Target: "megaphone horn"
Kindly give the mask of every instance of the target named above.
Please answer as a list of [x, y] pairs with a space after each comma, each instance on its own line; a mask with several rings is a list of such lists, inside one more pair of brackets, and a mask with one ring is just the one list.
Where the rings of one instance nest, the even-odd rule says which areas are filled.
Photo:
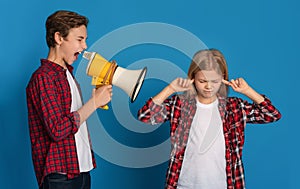
[[[147, 68], [145, 67], [139, 70], [129, 70], [121, 67], [117, 65], [115, 61], [109, 62], [99, 54], [95, 52], [90, 52], [84, 51], [83, 57], [89, 61], [86, 71], [87, 75], [92, 76], [92, 85], [96, 85], [96, 88], [106, 84], [111, 84], [120, 88], [127, 93], [131, 100], [131, 102], [134, 102], [139, 92], [142, 85], [147, 72]], [[108, 110], [108, 107], [103, 108]]]
[[147, 68], [146, 67], [140, 70], [129, 70], [118, 66], [115, 71], [112, 82], [113, 85], [117, 86], [127, 93], [131, 100], [131, 102], [134, 102], [138, 94], [143, 83], [144, 79], [146, 75]]

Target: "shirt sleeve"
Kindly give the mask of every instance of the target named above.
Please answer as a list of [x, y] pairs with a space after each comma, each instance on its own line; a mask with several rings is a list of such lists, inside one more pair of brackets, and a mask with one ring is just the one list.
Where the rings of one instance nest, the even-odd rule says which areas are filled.
[[260, 123], [258, 124], [264, 123], [268, 123], [277, 121], [281, 118], [281, 114], [277, 108], [273, 105], [269, 98], [268, 99], [265, 95], [261, 95], [264, 97], [264, 101], [259, 104], [255, 103], [252, 104], [247, 102], [248, 101], [243, 101], [244, 110], [245, 110], [247, 118], [247, 122], [250, 123]]
[[170, 119], [169, 114], [170, 116], [170, 100], [168, 99], [166, 100], [160, 105], [155, 104], [152, 98], [151, 98], [147, 100], [145, 104], [138, 112], [138, 119], [143, 122], [146, 123], [153, 125], [159, 124], [164, 122]]
[[63, 105], [61, 103], [61, 98], [72, 98], [66, 93], [64, 97], [58, 94], [57, 89], [53, 80], [49, 75], [45, 74], [39, 74], [31, 83], [29, 94], [32, 98], [33, 106], [37, 110], [36, 112], [38, 113], [43, 125], [46, 129], [49, 135], [54, 141], [58, 141], [67, 137], [71, 134], [75, 134], [78, 130], [80, 122], [80, 117], [78, 112], [64, 111]]
[[153, 125], [155, 125], [164, 122], [164, 117], [166, 117], [166, 112], [162, 109], [164, 109], [163, 105], [156, 105], [151, 97], [145, 104], [138, 112], [138, 119], [143, 122], [146, 123]]

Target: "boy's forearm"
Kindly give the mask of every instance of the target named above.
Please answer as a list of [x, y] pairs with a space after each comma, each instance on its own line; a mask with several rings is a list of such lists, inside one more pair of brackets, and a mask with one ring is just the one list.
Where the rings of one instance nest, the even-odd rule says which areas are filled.
[[88, 117], [98, 108], [95, 105], [93, 98], [92, 98], [86, 102], [77, 112], [79, 113], [80, 117], [80, 125], [85, 121], [89, 118]]

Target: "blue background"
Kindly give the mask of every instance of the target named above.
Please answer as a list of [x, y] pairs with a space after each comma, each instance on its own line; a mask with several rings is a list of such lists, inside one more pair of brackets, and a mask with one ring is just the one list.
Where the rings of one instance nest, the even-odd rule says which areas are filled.
[[[76, 11], [86, 16], [91, 20], [88, 29], [88, 46], [104, 35], [120, 27], [141, 22], [159, 22], [172, 24], [182, 28], [192, 33], [202, 40], [207, 46], [220, 49], [224, 54], [229, 65], [230, 78], [243, 77], [257, 90], [269, 96], [284, 116], [279, 122], [266, 125], [264, 127], [248, 125], [246, 132], [246, 142], [244, 150], [244, 159], [247, 188], [253, 189], [278, 188], [300, 188], [296, 182], [299, 178], [299, 133], [297, 116], [299, 82], [298, 59], [300, 24], [299, 3], [295, 0], [254, 0], [250, 1], [226, 0], [205, 1], [197, 0], [178, 1], [163, 0], [141, 1], [136, 0], [118, 1], [114, 0], [106, 1], [95, 0], [85, 1], [69, 1], [63, 0], [42, 1], [38, 0], [16, 1], [3, 0], [0, 4], [1, 33], [0, 106], [0, 126], [1, 130], [0, 145], [0, 188], [37, 188], [31, 157], [25, 93], [25, 88], [32, 73], [39, 65], [39, 59], [47, 56], [48, 49], [46, 45], [44, 24], [48, 15], [59, 9], [66, 9]], [[98, 168], [92, 171], [92, 188], [126, 188], [130, 189], [151, 188], [163, 188], [167, 164], [163, 163], [159, 165], [147, 168], [127, 168], [115, 165], [97, 156]], [[121, 142], [126, 143], [126, 138], [135, 138], [141, 146], [149, 146], [153, 145], [148, 138], [145, 142], [142, 137], [121, 129], [115, 128], [107, 131]], [[161, 53], [159, 57], [169, 59], [172, 55], [169, 50], [159, 51], [154, 48], [142, 47], [137, 50], [129, 50], [127, 55], [134, 60], [135, 56], [146, 57], [150, 54]], [[147, 98], [155, 94], [156, 90], [146, 90], [151, 84], [146, 82], [135, 104], [131, 104], [133, 113], [142, 105]], [[168, 130], [161, 129], [155, 139], [157, 143], [167, 138]], [[165, 84], [157, 82], [157, 91]], [[230, 95], [237, 95], [231, 91]]]

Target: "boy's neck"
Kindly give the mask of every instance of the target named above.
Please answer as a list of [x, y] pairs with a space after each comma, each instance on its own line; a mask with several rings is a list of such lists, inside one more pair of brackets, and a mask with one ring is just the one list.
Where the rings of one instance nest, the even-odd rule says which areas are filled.
[[63, 58], [61, 58], [59, 54], [56, 50], [55, 48], [50, 48], [47, 59], [50, 61], [55, 63], [61, 66], [65, 69], [67, 69], [67, 67], [65, 61], [64, 62]]

